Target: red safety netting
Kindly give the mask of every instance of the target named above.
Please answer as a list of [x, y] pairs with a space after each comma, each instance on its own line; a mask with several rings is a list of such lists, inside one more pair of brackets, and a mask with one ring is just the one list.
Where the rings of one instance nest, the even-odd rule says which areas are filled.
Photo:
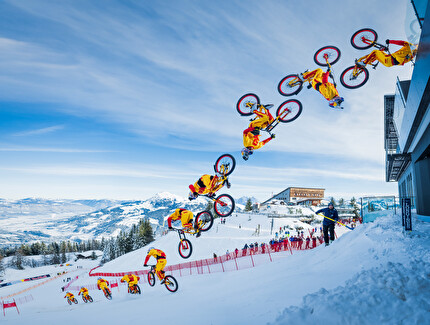
[[[176, 276], [182, 276], [220, 272], [234, 271], [253, 267], [270, 262], [277, 259], [293, 254], [293, 251], [302, 250], [308, 250], [316, 247], [324, 242], [322, 236], [307, 240], [302, 237], [296, 237], [295, 240], [287, 239], [270, 244], [263, 244], [257, 247], [237, 250], [233, 252], [217, 257], [166, 266], [164, 270]], [[92, 273], [97, 267], [89, 271], [89, 276], [121, 277], [127, 274], [131, 273], [142, 276], [139, 282], [147, 282], [147, 278], [148, 270], [139, 270], [113, 273], [109, 272], [102, 272]]]

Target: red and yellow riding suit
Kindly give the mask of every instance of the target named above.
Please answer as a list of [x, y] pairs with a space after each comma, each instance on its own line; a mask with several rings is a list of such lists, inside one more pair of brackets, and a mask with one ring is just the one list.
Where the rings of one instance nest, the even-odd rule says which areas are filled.
[[331, 100], [337, 96], [339, 96], [338, 92], [335, 86], [331, 83], [328, 80], [330, 73], [329, 71], [325, 72], [324, 73], [322, 69], [318, 68], [318, 69], [308, 72], [303, 73], [303, 79], [313, 78], [311, 83], [313, 88], [320, 92], [327, 100]]
[[89, 293], [88, 294], [88, 289], [84, 287], [82, 288], [81, 288], [78, 294], [79, 296], [82, 292], [82, 294], [85, 298], [88, 297]]
[[251, 149], [259, 149], [272, 139], [272, 137], [270, 137], [262, 141], [260, 141], [260, 136], [259, 129], [251, 126], [250, 127], [244, 130], [243, 133], [243, 143], [246, 148]]
[[163, 270], [166, 265], [167, 261], [166, 260], [166, 255], [163, 251], [154, 248], [149, 251], [144, 262], [144, 265], [147, 265], [147, 263], [151, 256], [155, 258], [157, 261], [157, 263], [155, 267], [155, 271], [157, 275], [160, 280], [163, 280], [165, 275], [163, 274], [165, 273]]
[[103, 290], [103, 292], [105, 288], [108, 292], [110, 292], [109, 288], [108, 285], [109, 287], [109, 282], [106, 280], [102, 279], [98, 279], [97, 284], [97, 286], [99, 290]]
[[212, 194], [219, 190], [224, 185], [224, 181], [222, 181], [217, 175], [213, 176], [206, 174], [201, 177], [200, 177], [198, 181], [192, 185], [189, 185], [189, 188], [194, 195], [197, 195]]
[[412, 60], [416, 55], [417, 49], [412, 50], [410, 46], [415, 46], [414, 45], [405, 41], [387, 40], [389, 44], [392, 44], [402, 46], [399, 50], [391, 54], [387, 54], [382, 50], [374, 50], [369, 54], [357, 60], [359, 62], [366, 64], [371, 64], [376, 61], [380, 62], [385, 66], [390, 67], [396, 65], [403, 65], [408, 62]]
[[120, 281], [121, 282], [127, 282], [129, 287], [129, 292], [130, 290], [135, 285], [136, 285], [140, 279], [140, 277], [132, 274], [127, 274], [126, 273]]
[[70, 292], [67, 292], [65, 296], [63, 297], [65, 298], [69, 298], [67, 299], [73, 300], [74, 299], [74, 295]]
[[168, 222], [168, 227], [171, 228], [171, 225], [172, 221], [181, 220], [182, 227], [184, 228], [188, 228], [192, 229], [193, 227], [192, 223], [193, 217], [194, 217], [192, 212], [188, 210], [179, 208], [174, 211], [174, 213], [169, 216], [167, 220]]

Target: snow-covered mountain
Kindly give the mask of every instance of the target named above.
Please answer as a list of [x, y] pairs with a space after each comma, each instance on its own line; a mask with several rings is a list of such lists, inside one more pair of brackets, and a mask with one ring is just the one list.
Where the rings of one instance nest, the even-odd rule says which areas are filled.
[[240, 204], [245, 206], [249, 198], [250, 199], [251, 199], [252, 204], [254, 204], [258, 202], [258, 200], [254, 197], [250, 197], [244, 196], [240, 198], [235, 200], [237, 204]]
[[27, 199], [15, 201], [0, 200], [0, 241], [2, 245], [18, 244], [29, 241], [74, 240], [84, 240], [104, 237], [115, 236], [122, 230], [128, 229], [131, 225], [136, 223], [142, 218], [148, 218], [156, 229], [158, 225], [162, 225], [164, 219], [177, 208], [183, 208], [188, 209], [196, 213], [205, 209], [208, 201], [204, 198], [200, 198], [191, 202], [187, 199], [167, 192], [157, 194], [146, 200], [125, 202], [104, 200], [100, 201], [94, 200], [57, 200]]

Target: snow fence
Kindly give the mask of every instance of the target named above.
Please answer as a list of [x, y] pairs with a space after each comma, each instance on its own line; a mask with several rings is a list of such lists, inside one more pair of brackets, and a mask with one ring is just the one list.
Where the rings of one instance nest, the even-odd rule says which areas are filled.
[[[224, 255], [206, 259], [166, 266], [164, 270], [175, 276], [183, 276], [221, 272], [235, 271], [254, 267], [258, 265], [265, 264], [274, 260], [288, 256], [293, 254], [293, 251], [313, 249], [323, 243], [323, 237], [316, 237], [314, 241], [307, 241], [303, 239], [289, 242], [291, 241], [286, 240], [272, 244], [266, 244], [257, 247], [238, 250]], [[114, 273], [110, 272], [94, 272], [98, 267], [90, 269], [89, 276], [104, 277], [122, 277], [127, 274], [146, 275], [149, 273], [149, 269]], [[140, 282], [147, 282], [147, 276], [142, 276]], [[70, 287], [72, 290], [76, 288]]]

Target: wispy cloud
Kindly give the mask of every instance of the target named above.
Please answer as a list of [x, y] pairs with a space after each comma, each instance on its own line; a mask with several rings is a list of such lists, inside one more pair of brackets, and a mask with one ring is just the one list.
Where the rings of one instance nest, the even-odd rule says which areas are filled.
[[55, 126], [54, 126], [25, 131], [14, 133], [13, 136], [23, 137], [28, 136], [40, 135], [50, 133], [56, 132], [56, 131], [64, 129], [64, 125], [57, 125]]
[[94, 150], [88, 149], [66, 148], [51, 148], [33, 147], [13, 146], [15, 147], [10, 146], [12, 147], [0, 147], [0, 151], [3, 152], [43, 152], [64, 153], [99, 153], [112, 152], [114, 151], [106, 150]]

